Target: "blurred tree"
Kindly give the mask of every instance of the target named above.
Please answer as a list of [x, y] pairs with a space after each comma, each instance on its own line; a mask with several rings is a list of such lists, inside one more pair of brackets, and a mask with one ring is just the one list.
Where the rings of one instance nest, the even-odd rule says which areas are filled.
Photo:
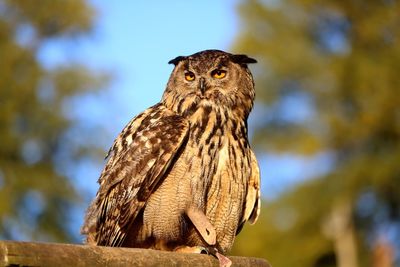
[[[275, 266], [371, 266], [371, 252], [382, 235], [399, 251], [400, 243], [400, 78], [400, 2], [390, 0], [338, 1], [304, 0], [246, 0], [239, 8], [244, 21], [243, 31], [236, 45], [237, 50], [251, 54], [260, 61], [255, 70], [258, 94], [258, 105], [265, 105], [268, 113], [261, 128], [256, 132], [254, 139], [258, 147], [271, 152], [284, 152], [311, 156], [327, 152], [332, 158], [331, 169], [326, 176], [311, 180], [284, 194], [277, 200], [264, 206], [262, 222], [257, 224], [253, 234], [239, 236], [234, 253], [264, 256]], [[256, 244], [263, 249], [256, 249]], [[264, 178], [269, 179], [266, 172]]]
[[73, 236], [68, 227], [71, 216], [71, 208], [79, 202], [79, 195], [70, 180], [66, 178], [64, 170], [80, 159], [88, 142], [79, 142], [80, 135], [71, 135], [70, 130], [74, 125], [74, 121], [66, 115], [69, 111], [66, 102], [78, 96], [101, 88], [107, 80], [107, 74], [92, 71], [83, 65], [71, 62], [61, 65], [45, 66], [41, 59], [43, 48], [50, 42], [66, 42], [88, 34], [91, 29], [95, 11], [82, 0], [72, 0], [68, 1], [54, 0], [33, 1], [27, 0], [0, 1], [0, 214], [0, 239], [27, 239], [53, 241], [72, 241]]

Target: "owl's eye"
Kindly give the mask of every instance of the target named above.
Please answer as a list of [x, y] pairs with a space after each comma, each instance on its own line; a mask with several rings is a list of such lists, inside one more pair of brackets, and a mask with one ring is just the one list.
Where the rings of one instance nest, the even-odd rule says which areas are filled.
[[193, 72], [187, 71], [189, 72], [185, 72], [185, 79], [188, 81], [193, 81], [195, 78], [195, 76]]
[[213, 78], [220, 79], [224, 78], [226, 75], [227, 71], [219, 69], [217, 69], [213, 71], [212, 70], [211, 74]]

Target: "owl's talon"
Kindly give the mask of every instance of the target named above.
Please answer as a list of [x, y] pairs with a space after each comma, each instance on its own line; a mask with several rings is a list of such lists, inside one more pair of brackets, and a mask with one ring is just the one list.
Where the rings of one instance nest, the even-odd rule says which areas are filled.
[[210, 255], [209, 251], [205, 248], [202, 248], [201, 252], [199, 253], [201, 254]]

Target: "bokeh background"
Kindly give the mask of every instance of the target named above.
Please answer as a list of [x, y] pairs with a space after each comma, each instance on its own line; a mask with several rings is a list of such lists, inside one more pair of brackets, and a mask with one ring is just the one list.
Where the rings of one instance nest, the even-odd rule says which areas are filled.
[[0, 239], [81, 243], [83, 238], [78, 234], [85, 210], [97, 190], [96, 182], [104, 164], [104, 155], [123, 126], [136, 114], [159, 101], [172, 68], [167, 62], [174, 57], [212, 48], [247, 54], [257, 59], [259, 64], [250, 66], [256, 80], [257, 98], [254, 110], [249, 120], [250, 139], [261, 166], [263, 203], [261, 216], [256, 226], [247, 226], [238, 237], [231, 255], [266, 257], [274, 266], [336, 266], [345, 267], [368, 266], [380, 267], [399, 266], [400, 235], [400, 3], [396, 0], [367, 0], [327, 1], [317, 0], [155, 1], [45, 0], [1, 0], [0, 5]]

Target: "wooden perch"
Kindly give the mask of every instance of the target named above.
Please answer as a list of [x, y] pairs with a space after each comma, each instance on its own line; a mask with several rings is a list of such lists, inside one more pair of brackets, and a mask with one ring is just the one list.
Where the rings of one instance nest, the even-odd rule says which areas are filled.
[[[69, 266], [165, 266], [188, 266], [192, 267], [199, 266], [219, 266], [218, 260], [211, 256], [196, 254], [190, 254], [160, 251], [147, 249], [102, 247], [81, 245], [66, 244], [46, 243], [6, 241], [0, 241], [0, 266], [56, 266], [60, 267]], [[232, 266], [259, 266], [270, 267], [267, 261], [263, 259], [246, 257], [228, 256], [232, 261]]]

